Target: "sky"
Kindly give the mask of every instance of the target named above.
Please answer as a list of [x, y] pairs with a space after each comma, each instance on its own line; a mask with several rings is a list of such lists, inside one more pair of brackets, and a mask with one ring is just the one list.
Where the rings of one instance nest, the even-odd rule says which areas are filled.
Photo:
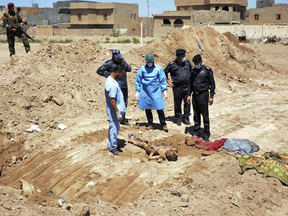
[[[175, 5], [174, 4], [174, 0], [148, 0], [149, 4], [149, 15], [151, 18], [152, 14], [162, 14], [164, 10], [165, 11], [175, 11], [176, 9]], [[10, 1], [4, 0], [0, 0], [0, 5], [6, 5], [10, 2], [14, 3], [16, 7], [21, 6], [25, 6], [27, 7], [32, 6], [32, 2], [38, 4], [40, 8], [41, 7], [53, 7], [53, 2], [55, 2], [58, 0], [8, 0]], [[139, 16], [141, 17], [146, 16], [147, 18], [148, 13], [147, 0], [97, 0], [94, 1], [106, 3], [109, 2], [132, 3], [140, 4], [139, 5]], [[251, 8], [256, 8], [256, 0], [248, 0], [248, 9]], [[288, 3], [288, 0], [275, 0], [275, 4], [284, 3]]]

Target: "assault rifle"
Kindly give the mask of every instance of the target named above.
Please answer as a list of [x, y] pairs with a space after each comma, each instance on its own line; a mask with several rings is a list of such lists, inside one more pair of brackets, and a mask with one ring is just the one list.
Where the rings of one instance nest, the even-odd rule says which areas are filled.
[[[6, 20], [7, 26], [5, 26], [6, 28], [11, 27], [11, 28], [15, 28], [17, 32], [21, 33], [19, 34], [23, 34], [28, 38], [32, 40], [32, 41], [36, 43], [36, 41], [24, 31], [23, 30], [21, 27], [17, 26], [14, 24], [8, 21], [9, 16], [6, 12], [4, 15], [5, 18], [6, 16]], [[20, 12], [20, 8], [17, 8], [17, 12], [19, 13]]]

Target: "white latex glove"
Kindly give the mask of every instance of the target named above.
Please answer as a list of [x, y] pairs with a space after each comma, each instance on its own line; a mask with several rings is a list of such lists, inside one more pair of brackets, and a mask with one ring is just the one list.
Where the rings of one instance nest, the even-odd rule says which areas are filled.
[[168, 95], [166, 89], [163, 93], [166, 100], [168, 97]]
[[122, 120], [122, 116], [119, 111], [117, 112], [116, 113], [116, 114], [118, 122], [121, 122]]
[[138, 100], [139, 94], [138, 90], [137, 92], [136, 90], [135, 96], [135, 100]]

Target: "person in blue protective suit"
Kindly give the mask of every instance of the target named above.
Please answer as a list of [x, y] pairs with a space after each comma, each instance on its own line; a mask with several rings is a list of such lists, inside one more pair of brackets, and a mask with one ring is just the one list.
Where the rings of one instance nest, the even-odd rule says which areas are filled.
[[109, 123], [110, 121], [108, 132], [108, 150], [115, 155], [120, 155], [121, 153], [117, 148], [117, 138], [120, 128], [120, 122], [122, 121], [124, 113], [126, 113], [126, 108], [122, 91], [118, 81], [119, 80], [123, 79], [123, 78], [125, 74], [125, 67], [121, 65], [117, 65], [114, 69], [114, 72], [106, 79], [105, 86], [105, 94], [107, 109], [107, 114], [109, 118]]
[[[164, 131], [169, 132], [166, 124], [164, 110], [165, 109], [162, 92], [167, 100], [168, 97], [167, 92], [167, 85], [166, 76], [161, 66], [155, 64], [154, 60], [154, 56], [152, 53], [148, 53], [145, 57], [146, 64], [141, 67], [138, 71], [135, 81], [135, 91], [136, 89], [135, 97], [136, 101], [139, 97], [139, 109], [145, 109], [146, 115], [148, 121], [148, 125], [147, 129], [154, 129], [153, 123], [153, 119], [152, 110], [156, 110], [160, 121], [161, 127]], [[139, 95], [140, 93], [140, 98]]]

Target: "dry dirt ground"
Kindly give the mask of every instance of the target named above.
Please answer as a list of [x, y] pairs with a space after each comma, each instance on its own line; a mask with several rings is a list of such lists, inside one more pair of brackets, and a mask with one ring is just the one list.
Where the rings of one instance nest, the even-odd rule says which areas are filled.
[[[196, 27], [151, 40], [145, 47], [133, 49], [116, 44], [106, 47], [99, 45], [94, 40], [83, 38], [71, 44], [33, 44], [30, 54], [23, 54], [24, 47], [18, 43], [16, 49], [17, 55], [9, 59], [7, 45], [0, 45], [0, 83], [1, 92], [0, 99], [0, 207], [1, 215], [159, 215], [287, 215], [288, 188], [275, 178], [265, 177], [253, 170], [240, 174], [240, 169], [235, 154], [224, 151], [206, 152], [184, 145], [184, 138], [190, 135], [191, 127], [179, 126], [173, 123], [173, 97], [171, 89], [167, 90], [169, 97], [165, 102], [168, 133], [161, 131], [159, 123], [156, 130], [150, 131], [145, 130], [146, 120], [144, 111], [138, 109], [134, 96], [134, 81], [138, 68], [144, 63], [143, 58], [147, 52], [155, 53], [157, 63], [164, 66], [174, 59], [176, 48], [186, 48], [189, 61], [200, 51], [195, 41], [198, 37], [204, 49], [202, 53], [205, 64], [213, 68], [217, 88], [215, 98], [215, 103], [210, 107], [211, 139], [228, 138], [245, 138], [256, 142], [263, 151], [288, 152], [286, 131], [288, 127], [287, 68], [288, 46], [273, 44], [239, 44], [231, 34], [222, 35], [207, 27]], [[123, 156], [112, 156], [106, 149], [108, 124], [103, 93], [104, 78], [97, 75], [95, 71], [106, 60], [110, 58], [110, 48], [124, 49], [124, 57], [134, 70], [128, 74], [129, 88], [129, 102], [127, 116], [132, 126], [121, 126], [118, 145], [123, 149]], [[179, 160], [175, 162], [162, 162], [148, 161], [145, 151], [126, 142], [130, 133], [139, 134], [160, 144], [175, 146], [179, 148]], [[34, 186], [34, 193], [28, 197], [22, 195], [20, 179]], [[38, 125], [42, 132], [28, 130], [32, 125]], [[62, 131], [57, 126], [62, 123], [68, 128]], [[59, 207], [58, 199], [63, 199], [63, 206]], [[154, 113], [154, 122], [158, 123], [157, 114]]]

